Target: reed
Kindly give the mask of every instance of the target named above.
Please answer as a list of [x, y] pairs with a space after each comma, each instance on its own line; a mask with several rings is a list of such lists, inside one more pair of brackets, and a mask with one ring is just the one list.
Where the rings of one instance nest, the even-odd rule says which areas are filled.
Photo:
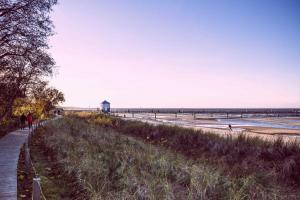
[[[51, 122], [43, 128], [38, 130], [44, 134], [44, 145], [54, 156], [64, 173], [74, 176], [88, 192], [89, 199], [297, 199], [297, 188], [292, 186], [298, 184], [297, 180], [294, 176], [298, 162], [293, 156], [299, 154], [299, 146], [293, 143], [288, 145], [279, 140], [274, 143], [263, 141], [257, 138], [240, 137], [236, 138], [223, 138], [217, 135], [177, 127], [155, 126], [139, 122], [132, 122], [106, 116], [94, 114], [90, 115], [73, 115]], [[285, 159], [271, 164], [275, 159], [275, 154], [277, 159], [284, 157]], [[282, 176], [286, 176], [286, 181], [282, 181]], [[270, 181], [275, 177], [277, 181]], [[280, 158], [277, 154], [280, 150]], [[255, 158], [257, 162], [251, 160]]]

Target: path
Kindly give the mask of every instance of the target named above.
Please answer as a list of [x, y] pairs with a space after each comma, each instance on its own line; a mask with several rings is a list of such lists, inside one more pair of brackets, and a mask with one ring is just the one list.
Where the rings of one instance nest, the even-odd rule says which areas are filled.
[[17, 198], [17, 167], [20, 149], [25, 141], [28, 135], [28, 129], [24, 129], [26, 130], [18, 130], [10, 133], [1, 138], [0, 139], [0, 200], [16, 200]]

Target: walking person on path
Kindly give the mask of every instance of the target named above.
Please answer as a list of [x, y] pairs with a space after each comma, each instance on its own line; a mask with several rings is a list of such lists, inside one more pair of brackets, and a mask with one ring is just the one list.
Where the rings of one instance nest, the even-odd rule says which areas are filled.
[[33, 118], [32, 114], [30, 112], [27, 116], [27, 120], [29, 129], [31, 129], [32, 128]]
[[26, 119], [26, 115], [25, 117], [24, 112], [20, 117], [21, 129], [23, 130], [25, 127]]

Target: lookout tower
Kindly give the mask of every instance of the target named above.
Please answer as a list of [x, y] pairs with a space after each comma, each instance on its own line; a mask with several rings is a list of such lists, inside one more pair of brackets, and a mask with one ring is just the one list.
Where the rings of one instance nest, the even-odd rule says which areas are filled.
[[104, 113], [109, 113], [110, 111], [110, 103], [108, 101], [104, 100], [101, 104], [101, 111]]

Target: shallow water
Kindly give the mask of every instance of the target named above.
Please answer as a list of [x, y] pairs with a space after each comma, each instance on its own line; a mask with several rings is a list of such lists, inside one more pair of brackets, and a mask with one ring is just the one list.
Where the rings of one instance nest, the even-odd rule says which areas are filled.
[[[300, 130], [300, 126], [298, 125], [291, 125], [283, 123], [279, 123], [264, 121], [252, 121], [248, 119], [247, 120], [235, 119], [217, 119], [218, 122], [224, 124], [231, 124], [234, 126], [251, 126], [258, 127], [275, 128], [282, 128], [287, 129]], [[294, 122], [300, 122], [300, 120], [296, 120], [295, 118]]]
[[[264, 118], [257, 117], [239, 118], [235, 118], [227, 119], [222, 116], [218, 116], [218, 117], [209, 115], [205, 114], [201, 115], [197, 115], [195, 121], [193, 114], [178, 114], [176, 119], [176, 115], [172, 114], [157, 114], [156, 119], [154, 114], [134, 114], [134, 118], [140, 120], [153, 123], [154, 124], [162, 124], [175, 125], [189, 127], [199, 127], [223, 129], [228, 129], [228, 125], [231, 124], [233, 129], [239, 131], [244, 130], [243, 127], [251, 126], [255, 127], [272, 128], [280, 128], [285, 129], [300, 130], [300, 125], [294, 125], [288, 123], [300, 123], [300, 118], [298, 117], [293, 118], [293, 117], [268, 118], [262, 117]], [[132, 114], [127, 114], [126, 117], [132, 118]]]

